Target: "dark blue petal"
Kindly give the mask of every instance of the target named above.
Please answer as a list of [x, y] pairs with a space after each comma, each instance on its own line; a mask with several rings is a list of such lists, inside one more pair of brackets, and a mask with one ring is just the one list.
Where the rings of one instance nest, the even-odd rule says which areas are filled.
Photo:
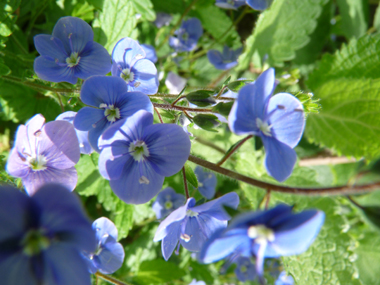
[[[305, 124], [305, 116], [303, 110], [303, 106], [299, 100], [291, 94], [285, 93], [278, 93], [269, 100], [268, 109], [268, 113], [274, 110], [276, 110], [271, 116], [269, 120], [272, 132], [275, 138], [281, 142], [293, 148], [297, 145], [302, 136], [304, 130]], [[284, 109], [278, 109], [278, 106], [284, 107]]]
[[200, 20], [196, 18], [190, 18], [182, 23], [181, 27], [186, 30], [186, 31], [189, 35], [190, 38], [195, 41], [199, 41], [197, 40], [202, 36], [203, 32], [203, 30], [202, 25]]
[[156, 172], [164, 176], [170, 176], [175, 174], [182, 168], [189, 156], [191, 144], [189, 137], [180, 126], [173, 124], [155, 124], [145, 128], [143, 136], [143, 140], [148, 147], [149, 153], [148, 160]]
[[129, 146], [123, 141], [115, 141], [112, 145], [112, 147], [104, 147], [101, 152], [99, 158], [99, 171], [103, 177], [109, 180], [115, 180], [120, 178], [124, 170], [123, 170], [125, 165], [131, 163], [133, 159], [129, 153]]
[[[119, 243], [115, 241], [111, 242], [107, 242], [96, 257], [98, 262], [98, 268], [101, 273], [106, 274], [112, 274], [122, 266], [124, 260], [125, 254], [123, 246]], [[109, 240], [114, 240], [110, 236]]]
[[269, 2], [269, 0], [246, 0], [247, 4], [248, 5], [254, 9], [257, 10], [266, 10], [264, 9], [268, 8]]
[[169, 225], [166, 229], [167, 231], [167, 235], [162, 239], [161, 246], [163, 256], [165, 260], [168, 260], [172, 254], [178, 243], [179, 237], [180, 235], [181, 221], [177, 221], [179, 222], [174, 222]]
[[[110, 185], [115, 194], [122, 200], [126, 203], [131, 204], [140, 204], [145, 203], [152, 199], [160, 190], [163, 184], [164, 177], [156, 172], [153, 168], [150, 163], [144, 162], [140, 162], [133, 161], [133, 162], [125, 165], [123, 171], [122, 175], [120, 179], [114, 180], [110, 180]], [[143, 176], [148, 180], [144, 184], [141, 180]], [[130, 162], [134, 159], [130, 159]]]
[[65, 49], [68, 53], [75, 52], [80, 53], [86, 46], [89, 41], [93, 41], [93, 32], [91, 26], [83, 20], [77, 17], [73, 17], [67, 16], [69, 17], [64, 17], [60, 18], [54, 27], [52, 35], [60, 39], [64, 45]]
[[40, 223], [41, 227], [52, 233], [55, 233], [60, 245], [72, 247], [76, 248], [78, 250], [84, 250], [89, 252], [93, 252], [96, 246], [95, 235], [90, 223], [83, 210], [80, 202], [76, 195], [68, 191], [68, 189], [58, 184], [50, 184], [40, 188], [31, 198], [41, 209], [40, 216]]
[[88, 131], [94, 128], [93, 125], [100, 121], [105, 117], [104, 112], [104, 110], [92, 108], [90, 107], [83, 107], [83, 108], [79, 110], [76, 116], [75, 116], [73, 124], [75, 128], [81, 131]]
[[144, 110], [149, 112], [153, 114], [153, 106], [148, 96], [141, 92], [128, 92], [123, 94], [122, 94], [118, 100], [118, 103], [115, 105], [118, 105], [120, 109], [120, 113], [121, 119], [124, 118], [132, 116], [135, 113], [140, 110]]
[[58, 65], [54, 60], [47, 58], [43, 56], [40, 56], [35, 59], [34, 64], [34, 70], [38, 76], [40, 78], [47, 81], [56, 82], [68, 82], [72, 84], [76, 84], [78, 79], [75, 75], [75, 70], [64, 65]]
[[97, 122], [96, 123], [96, 127], [89, 130], [88, 137], [88, 139], [92, 148], [96, 151], [99, 152], [101, 151], [98, 144], [100, 136], [103, 134], [106, 129], [110, 126], [110, 121], [109, 123], [105, 116], [104, 118]]
[[41, 34], [34, 37], [34, 44], [39, 54], [46, 57], [50, 57], [50, 59], [55, 60], [57, 59], [59, 62], [64, 63], [66, 62], [66, 58], [70, 56], [70, 54], [67, 54], [63, 44], [60, 39], [54, 37], [50, 35], [45, 35]]
[[36, 285], [41, 284], [41, 281], [37, 279], [33, 270], [32, 263], [31, 259], [27, 256], [20, 252], [12, 255], [5, 260], [0, 263], [0, 268], [1, 280], [3, 284], [21, 284]]
[[219, 198], [198, 206], [192, 207], [190, 209], [195, 212], [200, 213], [206, 213], [211, 216], [219, 220], [228, 220], [231, 218], [230, 217], [224, 209], [224, 206], [227, 206], [236, 209], [239, 203], [239, 196], [234, 192], [230, 192]]
[[291, 174], [295, 165], [297, 158], [296, 152], [292, 148], [285, 144], [279, 141], [274, 138], [263, 135], [261, 136], [265, 149], [266, 153], [265, 162], [265, 166], [269, 174], [277, 180], [277, 181], [282, 182], [288, 178]]
[[131, 70], [134, 74], [134, 80], [129, 85], [129, 91], [139, 91], [145, 94], [152, 95], [157, 93], [158, 89], [159, 82], [158, 81], [157, 70], [153, 62], [147, 59], [139, 59], [133, 66]]
[[106, 49], [100, 44], [95, 42], [91, 42], [90, 47], [85, 50], [85, 52], [81, 53], [79, 62], [75, 69], [76, 69], [76, 76], [82, 79], [86, 79], [91, 76], [100, 75], [105, 75], [111, 71], [111, 58]]

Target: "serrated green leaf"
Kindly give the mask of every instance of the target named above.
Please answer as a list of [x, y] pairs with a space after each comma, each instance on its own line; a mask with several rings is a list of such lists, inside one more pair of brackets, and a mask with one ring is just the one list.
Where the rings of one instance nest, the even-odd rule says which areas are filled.
[[249, 65], [255, 53], [259, 60], [263, 58], [267, 55], [270, 65], [283, 65], [283, 61], [287, 61], [295, 58], [295, 51], [306, 45], [310, 40], [309, 35], [313, 32], [316, 27], [316, 20], [322, 11], [322, 7], [328, 0], [275, 0], [270, 8], [261, 14], [256, 24], [252, 35], [247, 39], [245, 52], [239, 58], [238, 70], [245, 70]]
[[101, 11], [98, 17], [94, 20], [93, 24], [94, 32], [94, 40], [102, 45], [111, 53], [116, 43], [121, 39], [125, 37], [134, 37], [135, 28], [137, 23], [137, 20], [135, 16], [135, 11], [133, 2], [124, 0], [123, 1], [115, 0], [108, 0], [104, 2], [102, 13]]
[[186, 180], [196, 188], [198, 188], [198, 181], [196, 176], [193, 170], [189, 165], [189, 163], [185, 163], [184, 167], [185, 167]]
[[9, 68], [9, 67], [2, 63], [0, 63], [0, 75], [8, 75], [11, 71]]
[[186, 95], [186, 99], [191, 103], [200, 107], [206, 107], [216, 103], [215, 99], [211, 96], [214, 92], [213, 91], [201, 90], [196, 90], [198, 91], [191, 92]]
[[342, 30], [346, 37], [349, 38], [355, 37], [358, 38], [366, 33], [368, 26], [366, 14], [368, 14], [368, 1], [356, 0], [337, 0], [338, 5], [340, 14], [342, 18]]
[[159, 284], [182, 278], [185, 274], [185, 271], [173, 263], [166, 261], [162, 259], [158, 259], [152, 260], [142, 262], [139, 269], [137, 276], [133, 280], [139, 284]]
[[141, 14], [142, 18], [148, 21], [154, 21], [156, 17], [151, 0], [132, 0], [132, 2], [135, 12]]

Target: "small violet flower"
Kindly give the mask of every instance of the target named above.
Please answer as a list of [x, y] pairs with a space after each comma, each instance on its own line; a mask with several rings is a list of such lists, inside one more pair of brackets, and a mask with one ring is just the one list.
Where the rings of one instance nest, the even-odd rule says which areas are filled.
[[0, 186], [0, 225], [1, 229], [0, 240], [0, 271], [2, 284], [49, 284], [70, 285], [74, 284], [91, 285], [91, 280], [86, 263], [80, 254], [81, 250], [92, 251], [96, 248], [95, 236], [90, 222], [85, 215], [79, 199], [64, 186], [57, 184], [48, 184], [36, 190], [30, 197], [24, 194], [17, 189], [9, 186]]
[[94, 221], [92, 225], [93, 230], [95, 231], [95, 235], [97, 244], [97, 249], [93, 253], [83, 252], [82, 253], [87, 263], [90, 273], [95, 274], [98, 270], [104, 274], [111, 274], [118, 270], [122, 265], [124, 260], [125, 254], [123, 246], [117, 242], [118, 234], [117, 229], [112, 221], [104, 217], [101, 217]]
[[194, 198], [189, 198], [186, 204], [171, 213], [159, 226], [155, 235], [154, 240], [156, 242], [162, 240], [161, 246], [163, 255], [166, 261], [169, 259], [178, 243], [177, 253], [178, 252], [180, 244], [189, 251], [196, 252], [200, 251], [205, 241], [209, 239], [212, 234], [217, 230], [225, 228], [230, 217], [224, 209], [223, 207], [226, 206], [236, 209], [239, 203], [239, 197], [234, 191], [219, 198], [198, 206], [197, 207]]
[[263, 142], [266, 151], [265, 166], [269, 174], [277, 180], [281, 182], [287, 179], [291, 174], [297, 159], [296, 151], [293, 148], [297, 145], [303, 133], [305, 125], [305, 117], [302, 104], [297, 98], [290, 94], [286, 93], [279, 93], [271, 98], [275, 85], [274, 69], [270, 68], [262, 73], [253, 84], [248, 84], [239, 90], [238, 97], [233, 106], [229, 115], [228, 120], [231, 131], [239, 135], [247, 135], [245, 134], [260, 136]]
[[140, 46], [142, 47], [145, 52], [146, 56], [146, 59], [148, 59], [154, 63], [158, 62], [157, 61], [157, 57], [156, 52], [153, 46], [146, 44], [141, 44]]
[[186, 79], [172, 72], [169, 72], [165, 81], [165, 84], [168, 89], [169, 89], [169, 93], [174, 94], [179, 94], [183, 89], [186, 85], [187, 81]]
[[215, 5], [221, 8], [226, 9], [231, 9], [238, 10], [236, 9], [246, 4], [246, 0], [216, 0], [216, 1]]
[[246, 0], [246, 4], [248, 5], [252, 8], [256, 10], [264, 10], [268, 8], [270, 4], [273, 0]]
[[140, 92], [128, 92], [128, 88], [126, 82], [120, 78], [109, 76], [93, 76], [84, 82], [81, 91], [80, 97], [83, 103], [87, 104], [90, 107], [85, 107], [80, 110], [75, 117], [74, 122], [74, 127], [81, 131], [88, 131], [88, 139], [93, 149], [100, 152], [98, 145], [98, 140], [102, 133], [111, 125], [119, 120], [126, 118], [132, 115], [136, 112], [142, 109], [153, 113], [153, 107], [148, 96]]
[[203, 196], [208, 199], [212, 199], [214, 197], [217, 183], [217, 179], [214, 173], [206, 171], [201, 167], [197, 166], [194, 171], [196, 176], [197, 176], [198, 182], [198, 189], [202, 196]]
[[[94, 150], [91, 146], [88, 140], [88, 131], [82, 131], [75, 129], [77, 137], [79, 142], [80, 152], [83, 154], [91, 154]], [[61, 120], [66, 121], [72, 124], [77, 113], [72, 111], [68, 111], [59, 115], [55, 120]]]
[[235, 269], [235, 273], [238, 279], [239, 280], [243, 282], [250, 280], [254, 280], [256, 277], [256, 270], [254, 265], [249, 257], [241, 256], [239, 256], [234, 262], [238, 265]]
[[264, 258], [276, 258], [282, 256], [294, 255], [299, 254], [307, 250], [319, 232], [324, 220], [325, 216], [322, 211], [314, 210], [308, 210], [295, 214], [292, 213], [292, 207], [282, 204], [274, 208], [269, 210], [246, 213], [235, 218], [226, 229], [219, 230], [206, 242], [200, 254], [199, 259], [205, 263], [210, 263], [219, 260], [228, 256], [256, 256], [256, 272], [262, 277], [263, 271]]
[[171, 20], [172, 20], [172, 16], [169, 14], [163, 12], [160, 12], [156, 13], [156, 21], [155, 19], [154, 23], [158, 29], [164, 26], [168, 26], [169, 25]]
[[281, 272], [277, 280], [276, 280], [274, 285], [294, 285], [294, 280], [292, 276], [289, 275], [288, 276], [284, 270], [283, 272]]
[[152, 206], [153, 209], [156, 214], [157, 219], [161, 219], [165, 217], [170, 214], [170, 213], [184, 204], [185, 200], [186, 200], [184, 195], [176, 193], [174, 189], [170, 187], [167, 187], [158, 194], [155, 201]]
[[34, 43], [37, 51], [41, 55], [34, 60], [34, 70], [39, 77], [44, 80], [54, 82], [67, 82], [75, 84], [78, 78], [86, 79], [94, 75], [106, 75], [111, 69], [111, 59], [106, 49], [98, 43], [93, 41], [94, 35], [91, 26], [82, 19], [68, 16], [59, 19], [54, 28], [52, 35], [38, 35], [34, 37]]
[[77, 172], [74, 166], [79, 160], [80, 156], [79, 143], [73, 125], [65, 121], [53, 121], [45, 124], [45, 119], [42, 115], [38, 114], [33, 117], [24, 125], [20, 125], [17, 130], [14, 147], [12, 149], [7, 163], [6, 170], [10, 175], [21, 178], [26, 191], [30, 196], [40, 187], [48, 183], [58, 183], [63, 185], [72, 191], [75, 187], [77, 182]]
[[112, 125], [104, 132], [99, 141], [99, 146], [102, 150], [99, 159], [99, 170], [102, 176], [110, 181], [110, 185], [115, 194], [122, 200], [129, 204], [139, 204], [148, 202], [159, 192], [162, 187], [165, 177], [173, 175], [180, 171], [189, 156], [191, 144], [188, 135], [184, 132], [180, 126], [173, 124], [153, 124], [153, 115], [147, 111], [141, 110], [133, 115]]
[[199, 39], [203, 33], [203, 29], [200, 20], [196, 18], [190, 18], [189, 20], [183, 21], [181, 27], [175, 31], [174, 36], [169, 38], [169, 45], [177, 51], [182, 52], [186, 52], [193, 51], [196, 47], [197, 43]]
[[111, 71], [113, 76], [120, 77], [127, 83], [129, 91], [138, 91], [148, 95], [157, 93], [159, 84], [158, 79], [157, 70], [153, 62], [146, 58], [146, 54], [143, 47], [140, 46], [138, 42], [130, 38], [126, 37], [118, 41], [115, 46], [112, 53], [112, 62], [113, 62]]
[[225, 70], [231, 69], [232, 68], [238, 64], [237, 60], [243, 48], [239, 48], [236, 50], [231, 49], [226, 46], [225, 45], [222, 53], [216, 50], [209, 50], [207, 53], [208, 60], [209, 60], [211, 64], [213, 64], [216, 69]]

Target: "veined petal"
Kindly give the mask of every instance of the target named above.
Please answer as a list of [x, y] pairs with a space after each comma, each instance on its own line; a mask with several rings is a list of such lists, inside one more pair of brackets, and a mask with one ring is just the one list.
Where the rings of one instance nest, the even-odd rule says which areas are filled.
[[9, 157], [7, 161], [6, 168], [7, 173], [15, 177], [19, 177], [22, 178], [28, 175], [29, 171], [30, 171], [30, 167], [29, 163], [25, 160], [25, 157], [20, 154], [18, 149], [15, 146], [11, 151]]
[[[251, 95], [254, 101], [253, 106], [253, 112], [255, 116], [262, 119], [267, 111], [266, 109], [268, 101], [274, 90], [275, 86], [275, 72], [273, 68], [269, 68], [260, 75], [252, 85], [255, 86], [254, 91]], [[239, 94], [240, 97], [240, 91]]]
[[145, 110], [153, 114], [153, 106], [148, 96], [145, 94], [141, 92], [128, 92], [121, 95], [118, 101], [118, 103], [120, 110], [120, 114], [121, 118], [129, 117], [133, 115], [135, 113], [140, 110]]
[[86, 48], [85, 52], [81, 53], [79, 62], [76, 68], [76, 76], [82, 79], [86, 79], [91, 76], [100, 75], [105, 75], [111, 71], [111, 58], [107, 51], [103, 46], [98, 43], [94, 42], [89, 42], [90, 48]]
[[[40, 284], [40, 280], [37, 279], [35, 272], [33, 272], [32, 261], [30, 258], [21, 252], [18, 252], [10, 256], [0, 263], [0, 272], [3, 284], [25, 284], [25, 280], [28, 280], [28, 285], [36, 285]], [[22, 274], [19, 273], [22, 272]]]
[[248, 5], [254, 9], [257, 10], [266, 10], [264, 9], [268, 8], [269, 2], [269, 0], [246, 0], [247, 4]]
[[[269, 120], [274, 137], [281, 142], [293, 148], [297, 145], [302, 136], [304, 130], [305, 124], [305, 116], [303, 110], [303, 105], [297, 98], [290, 94], [286, 93], [278, 93], [269, 100], [268, 109], [268, 113], [276, 109], [277, 109], [271, 116]], [[279, 109], [278, 106], [284, 107], [284, 109]]]
[[108, 235], [113, 237], [116, 241], [118, 238], [118, 231], [116, 227], [112, 221], [105, 217], [100, 217], [102, 218], [99, 218], [93, 222], [92, 227], [95, 231], [97, 239], [98, 240], [100, 241], [104, 235]]
[[164, 177], [156, 172], [149, 163], [145, 162], [140, 162], [132, 161], [134, 162], [124, 165], [123, 173], [120, 179], [114, 180], [110, 180], [110, 185], [115, 194], [123, 201], [128, 204], [140, 204], [148, 202], [150, 200], [159, 192], [163, 185]]
[[103, 119], [97, 122], [95, 128], [90, 129], [88, 133], [88, 139], [91, 146], [95, 151], [99, 153], [101, 150], [98, 143], [99, 143], [100, 136], [102, 135], [107, 128], [111, 125], [105, 117], [103, 117]]
[[228, 220], [231, 218], [230, 217], [224, 209], [224, 206], [227, 206], [236, 209], [239, 203], [239, 196], [234, 192], [230, 192], [219, 198], [208, 202], [204, 204], [190, 208], [193, 212], [202, 213], [206, 213], [211, 216], [219, 220]]
[[89, 131], [95, 127], [92, 126], [101, 120], [105, 117], [104, 112], [104, 110], [92, 108], [90, 107], [82, 107], [84, 108], [80, 109], [74, 119], [73, 124], [75, 128], [81, 131]]
[[122, 79], [118, 77], [102, 76], [93, 76], [86, 80], [83, 84], [80, 97], [83, 103], [99, 108], [100, 104], [104, 103], [108, 105], [111, 104], [115, 104], [119, 99], [121, 95], [127, 92], [128, 88], [126, 82]]
[[[140, 59], [145, 58], [146, 54], [144, 50], [138, 43], [138, 42], [130, 38], [126, 37], [118, 41], [115, 46], [112, 53], [112, 61], [117, 64], [122, 63], [129, 67], [131, 67], [136, 61]], [[112, 71], [112, 75], [115, 76], [114, 71]]]
[[62, 66], [58, 65], [55, 61], [47, 58], [43, 56], [40, 56], [35, 59], [34, 64], [34, 70], [38, 76], [40, 78], [47, 81], [56, 82], [67, 82], [72, 84], [76, 84], [78, 79], [75, 75], [74, 69], [67, 66]]
[[158, 89], [159, 82], [158, 81], [157, 70], [153, 62], [147, 59], [140, 59], [132, 66], [131, 72], [133, 72], [135, 77], [133, 81], [133, 85], [129, 83], [129, 91], [139, 91], [145, 94], [152, 95], [157, 93]]
[[157, 173], [166, 176], [170, 176], [178, 172], [182, 168], [189, 156], [191, 144], [188, 136], [179, 125], [171, 124], [155, 124], [145, 128], [143, 136], [143, 140], [148, 147], [149, 153], [148, 161], [150, 162]]
[[65, 62], [66, 58], [70, 56], [70, 54], [67, 54], [63, 44], [60, 39], [54, 37], [50, 35], [46, 35], [40, 34], [42, 35], [36, 35], [34, 38], [34, 44], [39, 54], [46, 57], [50, 57], [52, 60], [56, 60], [56, 59], [60, 62]]
[[277, 181], [282, 182], [288, 178], [291, 174], [295, 165], [297, 158], [296, 152], [290, 147], [274, 138], [263, 135], [261, 136], [265, 149], [266, 153], [265, 162], [265, 166], [269, 174], [277, 180]]
[[68, 190], [73, 191], [76, 186], [78, 178], [76, 169], [73, 167], [65, 169], [58, 169], [50, 167], [45, 168], [47, 169], [35, 171], [30, 171], [28, 175], [22, 179], [23, 184], [27, 193], [31, 196], [41, 187], [47, 184], [51, 183], [55, 183], [60, 184], [68, 189]]
[[79, 18], [75, 17], [67, 16], [68, 17], [63, 17], [59, 19], [54, 28], [52, 35], [60, 39], [64, 45], [65, 49], [68, 53], [75, 52], [80, 53], [84, 49], [86, 45], [89, 41], [93, 41], [93, 37], [94, 35], [91, 26], [83, 20]]
[[120, 140], [112, 143], [110, 147], [104, 147], [101, 152], [99, 158], [99, 171], [103, 177], [109, 180], [114, 180], [119, 179], [123, 173], [124, 166], [127, 164], [133, 163], [133, 159], [129, 153], [129, 148], [126, 142]]
[[161, 243], [161, 247], [164, 259], [167, 260], [169, 259], [178, 243], [180, 235], [181, 220], [177, 222], [174, 222], [170, 224], [167, 228], [167, 234], [163, 239]]
[[[106, 242], [100, 253], [96, 256], [99, 263], [99, 271], [104, 274], [111, 274], [118, 270], [122, 265], [124, 260], [125, 254], [123, 246], [119, 243], [115, 241], [113, 242]], [[109, 240], [112, 240], [114, 238], [109, 237]]]

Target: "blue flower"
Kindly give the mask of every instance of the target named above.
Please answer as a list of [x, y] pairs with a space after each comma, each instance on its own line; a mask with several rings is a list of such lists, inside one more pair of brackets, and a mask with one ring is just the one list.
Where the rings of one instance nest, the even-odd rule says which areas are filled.
[[217, 183], [217, 179], [214, 173], [206, 171], [204, 171], [202, 167], [198, 166], [197, 166], [194, 171], [196, 176], [197, 176], [198, 182], [198, 189], [202, 196], [203, 196], [208, 199], [212, 199], [214, 197]]
[[183, 89], [186, 85], [187, 81], [186, 79], [172, 72], [169, 72], [165, 81], [165, 84], [168, 89], [169, 89], [169, 93], [174, 94], [179, 94]]
[[159, 83], [158, 81], [157, 70], [153, 62], [146, 58], [146, 54], [143, 48], [135, 40], [126, 37], [117, 42], [112, 53], [112, 60], [113, 62], [111, 71], [113, 76], [120, 77], [128, 84], [128, 91], [138, 91], [148, 95], [157, 93]]
[[319, 232], [324, 220], [325, 215], [322, 211], [314, 210], [309, 210], [294, 214], [292, 212], [292, 207], [282, 204], [270, 210], [247, 213], [239, 216], [232, 221], [228, 227], [215, 233], [205, 244], [200, 254], [199, 259], [205, 263], [211, 263], [231, 255], [236, 256], [256, 256], [256, 271], [261, 277], [263, 273], [263, 268], [264, 258], [274, 258], [282, 256], [294, 255], [299, 254], [307, 250]]
[[152, 207], [156, 214], [157, 219], [161, 219], [165, 217], [173, 211], [183, 205], [185, 201], [186, 200], [184, 195], [176, 193], [175, 190], [170, 187], [167, 187], [158, 194], [155, 201], [152, 206]]
[[111, 274], [118, 270], [122, 265], [124, 260], [125, 254], [123, 247], [120, 243], [117, 242], [118, 235], [118, 231], [113, 222], [108, 219], [102, 216], [93, 222], [92, 227], [95, 232], [97, 246], [96, 250], [91, 253], [87, 252], [81, 252], [87, 263], [90, 273], [95, 274], [98, 270], [104, 274]]
[[[77, 137], [79, 142], [80, 152], [83, 154], [91, 154], [94, 150], [91, 146], [88, 140], [88, 131], [82, 131], [75, 129]], [[72, 124], [77, 113], [72, 111], [68, 111], [59, 115], [55, 120], [61, 120], [66, 121]]]
[[53, 121], [45, 124], [45, 119], [42, 115], [38, 114], [33, 117], [24, 125], [19, 126], [16, 133], [15, 143], [10, 153], [7, 164], [6, 169], [10, 175], [21, 178], [26, 191], [30, 196], [40, 187], [48, 183], [59, 183], [71, 190], [75, 188], [77, 181], [77, 172], [74, 166], [79, 160], [80, 156], [79, 143], [73, 125], [65, 121]]
[[243, 48], [239, 48], [236, 50], [231, 49], [226, 46], [224, 46], [223, 51], [223, 53], [220, 52], [216, 50], [210, 50], [207, 52], [207, 56], [210, 63], [214, 65], [214, 67], [221, 70], [225, 70], [230, 69], [237, 65], [238, 64], [237, 60]]
[[252, 263], [250, 258], [243, 256], [239, 256], [234, 262], [238, 265], [235, 269], [235, 273], [238, 279], [243, 282], [250, 280], [254, 280], [256, 277], [256, 270], [254, 264]]
[[168, 26], [169, 25], [171, 20], [172, 20], [172, 16], [169, 14], [163, 12], [160, 12], [156, 13], [156, 21], [155, 19], [154, 23], [158, 29], [164, 26]]
[[273, 0], [246, 0], [246, 4], [250, 6], [252, 8], [256, 10], [265, 10], [270, 4]]
[[96, 245], [94, 233], [90, 222], [85, 215], [78, 198], [66, 188], [58, 184], [49, 184], [40, 188], [30, 197], [22, 193], [18, 189], [7, 186], [0, 186], [0, 225], [1, 229], [0, 238], [0, 271], [2, 284], [50, 284], [69, 285], [76, 284], [91, 285], [91, 280], [86, 263], [80, 254], [81, 250], [93, 251]]
[[281, 272], [277, 280], [276, 280], [274, 285], [292, 285], [294, 284], [294, 280], [292, 276], [288, 276], [284, 270], [283, 272]]
[[169, 41], [169, 45], [177, 51], [181, 52], [194, 50], [200, 37], [201, 37], [203, 33], [203, 29], [200, 20], [196, 18], [190, 18], [189, 20], [183, 21], [181, 27], [174, 32], [175, 37], [170, 37]]
[[203, 281], [198, 281], [195, 279], [193, 279], [191, 283], [188, 285], [205, 285], [207, 284]]
[[260, 136], [263, 142], [266, 151], [265, 166], [269, 174], [277, 180], [281, 182], [287, 179], [292, 173], [297, 157], [296, 153], [293, 148], [297, 145], [303, 133], [305, 122], [305, 118], [301, 102], [289, 93], [279, 93], [271, 98], [275, 85], [274, 69], [270, 68], [262, 73], [253, 84], [248, 84], [241, 89], [229, 115], [228, 120], [231, 131], [239, 135], [244, 135], [248, 134], [253, 135]]
[[236, 9], [246, 4], [246, 0], [216, 0], [216, 1], [215, 5], [221, 8], [226, 9], [231, 9], [238, 10]]
[[141, 44], [141, 46], [145, 52], [146, 56], [145, 57], [154, 63], [158, 62], [157, 61], [157, 57], [156, 52], [153, 46], [146, 44]]
[[130, 117], [119, 121], [112, 125], [104, 132], [99, 141], [99, 145], [102, 149], [99, 159], [99, 170], [103, 177], [110, 180], [110, 185], [115, 194], [123, 201], [130, 204], [138, 204], [145, 203], [152, 199], [160, 190], [163, 184], [164, 178], [175, 174], [181, 169], [188, 158], [191, 145], [189, 137], [184, 132], [180, 126], [173, 124], [153, 124], [153, 115], [143, 110], [140, 110]]
[[162, 240], [161, 246], [163, 255], [166, 261], [168, 260], [172, 254], [176, 246], [180, 244], [189, 251], [195, 252], [199, 252], [205, 241], [209, 239], [212, 234], [217, 230], [225, 228], [230, 217], [225, 211], [223, 206], [227, 206], [236, 209], [239, 203], [239, 197], [234, 191], [219, 198], [198, 206], [196, 206], [195, 198], [189, 198], [186, 204], [171, 213], [159, 226], [155, 235], [154, 240], [156, 242]]
[[111, 69], [111, 59], [106, 49], [101, 45], [93, 41], [93, 32], [89, 24], [81, 19], [74, 17], [64, 17], [59, 19], [54, 28], [52, 35], [38, 35], [34, 37], [34, 42], [36, 49], [41, 55], [34, 60], [34, 70], [39, 77], [44, 80], [54, 82], [67, 82], [75, 84], [78, 78], [86, 79], [94, 75], [106, 75]]
[[88, 131], [88, 138], [92, 148], [99, 152], [98, 144], [98, 140], [102, 133], [111, 125], [119, 120], [126, 118], [132, 115], [136, 112], [142, 109], [153, 113], [153, 107], [148, 96], [140, 92], [128, 92], [128, 88], [126, 82], [120, 78], [108, 76], [93, 76], [84, 82], [81, 91], [80, 97], [82, 102], [93, 107], [85, 107], [80, 110], [75, 117], [74, 122], [75, 128], [82, 131]]

